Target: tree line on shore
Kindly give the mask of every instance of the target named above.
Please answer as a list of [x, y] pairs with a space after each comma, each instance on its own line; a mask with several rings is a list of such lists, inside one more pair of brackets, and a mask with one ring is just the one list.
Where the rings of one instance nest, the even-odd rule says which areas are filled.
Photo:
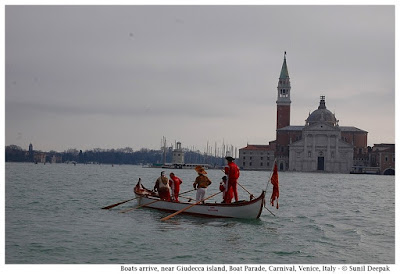
[[[5, 147], [5, 162], [49, 162], [64, 163], [69, 162], [84, 163], [107, 164], [130, 164], [135, 165], [158, 164], [163, 164], [164, 154], [165, 152], [165, 163], [172, 163], [172, 149], [167, 149], [166, 151], [143, 148], [136, 151], [129, 147], [117, 149], [105, 149], [97, 148], [90, 150], [69, 149], [62, 152], [51, 151], [47, 152], [37, 151], [27, 151], [16, 145], [10, 145]], [[196, 151], [185, 150], [185, 163], [194, 163], [216, 165], [224, 165], [224, 159]]]

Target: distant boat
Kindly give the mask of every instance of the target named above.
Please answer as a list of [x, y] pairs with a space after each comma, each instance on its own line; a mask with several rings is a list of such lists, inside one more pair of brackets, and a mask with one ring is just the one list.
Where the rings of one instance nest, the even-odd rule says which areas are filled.
[[208, 164], [176, 164], [178, 163], [171, 164], [173, 163], [160, 164], [156, 163], [158, 164], [150, 164], [142, 165], [143, 168], [155, 168], [174, 169], [193, 169], [197, 166], [201, 166], [205, 169], [209, 169], [213, 167], [212, 166]]
[[176, 164], [166, 164], [162, 165], [162, 168], [173, 169], [193, 169], [197, 166], [201, 166], [205, 169], [209, 169], [210, 167], [210, 165], [206, 164], [180, 164], [174, 163]]

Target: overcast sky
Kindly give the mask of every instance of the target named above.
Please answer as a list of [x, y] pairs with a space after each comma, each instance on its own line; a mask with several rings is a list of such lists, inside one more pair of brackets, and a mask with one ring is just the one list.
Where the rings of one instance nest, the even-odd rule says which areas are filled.
[[285, 50], [291, 83], [291, 125], [304, 125], [309, 113], [318, 108], [320, 95], [326, 96], [326, 107], [336, 114], [340, 126], [354, 126], [368, 132], [368, 145], [395, 142], [395, 6], [261, 6], [5, 6], [5, 13], [5, 89], [5, 143], [18, 145], [27, 150], [30, 142], [36, 150], [50, 150], [63, 151], [70, 148], [82, 149], [131, 147], [136, 150], [143, 147], [159, 149], [163, 135], [169, 144], [180, 141], [183, 147], [195, 147], [203, 151], [207, 144], [221, 146], [223, 142], [240, 148], [249, 144], [266, 144], [275, 139], [277, 86]]

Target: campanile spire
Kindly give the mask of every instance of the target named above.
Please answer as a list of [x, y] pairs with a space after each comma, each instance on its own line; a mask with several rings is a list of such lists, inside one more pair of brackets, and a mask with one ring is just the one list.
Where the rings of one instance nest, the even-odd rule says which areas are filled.
[[290, 79], [286, 59], [286, 52], [285, 50], [284, 57], [282, 66], [278, 83], [277, 92], [277, 129], [291, 125], [290, 124], [290, 106], [291, 105], [290, 94], [291, 88], [290, 83]]

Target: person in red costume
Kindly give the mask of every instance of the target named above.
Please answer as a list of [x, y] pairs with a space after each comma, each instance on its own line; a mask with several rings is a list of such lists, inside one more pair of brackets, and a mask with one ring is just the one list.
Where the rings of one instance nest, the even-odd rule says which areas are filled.
[[157, 191], [160, 198], [162, 200], [170, 201], [170, 192], [169, 181], [167, 177], [166, 178], [165, 173], [163, 170], [161, 173], [161, 176], [156, 180], [154, 188], [154, 191]]
[[[238, 181], [237, 181], [240, 175], [240, 172], [238, 166], [232, 161], [236, 160], [230, 156], [228, 156], [225, 158], [228, 162], [227, 166], [224, 169], [225, 174], [228, 176], [228, 187], [227, 194], [229, 194], [224, 196], [226, 197], [225, 203], [231, 203], [232, 198], [234, 197], [236, 202], [239, 200], [238, 197], [237, 187]], [[228, 195], [230, 194], [234, 194], [232, 195]]]
[[227, 176], [223, 176], [222, 179], [221, 183], [220, 181], [220, 186], [219, 188], [222, 193], [223, 191], [223, 199], [222, 203], [226, 203], [226, 201], [231, 201], [233, 196], [232, 189], [231, 187], [230, 191], [228, 191], [228, 187]]
[[178, 195], [179, 197], [180, 188], [180, 184], [182, 184], [182, 180], [179, 177], [175, 176], [175, 174], [171, 172], [170, 175], [170, 180], [169, 180], [172, 191], [172, 196], [173, 194], [174, 200], [175, 202], [179, 202]]

